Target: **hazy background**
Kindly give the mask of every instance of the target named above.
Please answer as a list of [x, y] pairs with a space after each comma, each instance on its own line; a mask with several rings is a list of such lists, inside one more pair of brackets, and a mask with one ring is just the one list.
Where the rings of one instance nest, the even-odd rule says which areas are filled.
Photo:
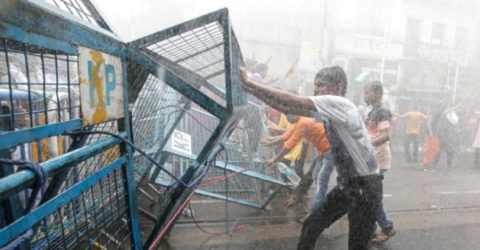
[[425, 1], [415, 0], [356, 0], [250, 1], [210, 0], [206, 1], [172, 0], [159, 1], [153, 0], [128, 1], [124, 0], [94, 0], [98, 7], [124, 41], [130, 41], [224, 7], [229, 8], [231, 20], [245, 58], [252, 58], [260, 62], [268, 62], [269, 70], [267, 80], [281, 76], [299, 58], [294, 74], [278, 87], [286, 89], [294, 88], [305, 94], [311, 94], [311, 83], [316, 72], [324, 65], [340, 65], [345, 69], [349, 78], [349, 97], [361, 101], [363, 84], [370, 80], [381, 80], [390, 91], [391, 97], [388, 101], [394, 111], [401, 112], [413, 99], [423, 105], [426, 113], [440, 99], [448, 99], [455, 103], [471, 88], [478, 78], [480, 25], [478, 21], [479, 1], [464, 0], [458, 1], [434, 0]]

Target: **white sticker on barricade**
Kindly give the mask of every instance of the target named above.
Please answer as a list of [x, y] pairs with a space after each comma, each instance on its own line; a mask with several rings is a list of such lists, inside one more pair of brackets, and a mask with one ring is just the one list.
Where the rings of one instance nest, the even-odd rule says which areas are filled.
[[190, 155], [192, 154], [191, 137], [191, 135], [189, 134], [175, 129], [170, 138], [169, 144], [170, 148], [170, 150], [185, 154]]
[[124, 101], [123, 94], [122, 63], [120, 58], [91, 49], [83, 47], [79, 47], [79, 54], [78, 58], [81, 106], [84, 126], [101, 123], [117, 119], [124, 117]]

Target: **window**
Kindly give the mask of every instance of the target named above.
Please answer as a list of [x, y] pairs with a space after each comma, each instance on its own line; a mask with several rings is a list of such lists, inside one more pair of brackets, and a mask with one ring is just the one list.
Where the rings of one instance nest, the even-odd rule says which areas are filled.
[[443, 45], [445, 33], [445, 29], [446, 25], [442, 23], [436, 23], [436, 22], [432, 24], [431, 37], [431, 43], [434, 44], [439, 45]]
[[468, 29], [464, 27], [458, 27], [456, 28], [455, 41], [455, 47], [462, 50], [466, 48], [466, 46], [468, 39]]
[[416, 55], [416, 52], [418, 44], [420, 33], [421, 25], [421, 21], [417, 19], [412, 18], [408, 18], [407, 20], [406, 27], [405, 39], [404, 56], [412, 56]]
[[385, 23], [389, 18], [385, 18], [386, 14], [386, 5], [388, 1], [380, 0], [370, 0], [358, 4], [358, 9], [356, 9], [355, 16], [356, 23], [355, 24], [355, 32], [359, 34], [377, 37], [383, 37], [385, 30]]

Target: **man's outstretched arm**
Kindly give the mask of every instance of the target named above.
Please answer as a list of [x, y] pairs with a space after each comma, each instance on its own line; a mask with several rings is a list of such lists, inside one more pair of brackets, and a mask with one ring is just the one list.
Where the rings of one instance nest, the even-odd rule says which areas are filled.
[[246, 70], [241, 69], [241, 83], [244, 90], [253, 95], [264, 102], [268, 105], [284, 113], [289, 114], [293, 114], [298, 115], [307, 116], [311, 117], [316, 108], [313, 102], [307, 97], [295, 95], [288, 92], [276, 89], [266, 86], [260, 84], [249, 80], [247, 74]]

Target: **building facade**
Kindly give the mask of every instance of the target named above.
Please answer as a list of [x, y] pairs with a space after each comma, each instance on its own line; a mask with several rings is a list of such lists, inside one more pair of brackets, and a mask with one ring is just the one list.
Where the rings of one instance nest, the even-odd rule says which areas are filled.
[[387, 87], [392, 100], [388, 100], [392, 106], [400, 111], [409, 108], [405, 104], [414, 100], [431, 102], [445, 99], [456, 101], [465, 93], [476, 77], [474, 68], [478, 63], [478, 57], [473, 52], [477, 49], [478, 25], [476, 12], [480, 6], [473, 1], [457, 1], [435, 0], [426, 1], [412, 0], [372, 0], [360, 1], [340, 0], [330, 3], [332, 11], [327, 22], [330, 39], [325, 41], [330, 44], [331, 64], [337, 64], [346, 68], [350, 80], [351, 96], [356, 99], [361, 97], [364, 82], [371, 80], [381, 80]]

